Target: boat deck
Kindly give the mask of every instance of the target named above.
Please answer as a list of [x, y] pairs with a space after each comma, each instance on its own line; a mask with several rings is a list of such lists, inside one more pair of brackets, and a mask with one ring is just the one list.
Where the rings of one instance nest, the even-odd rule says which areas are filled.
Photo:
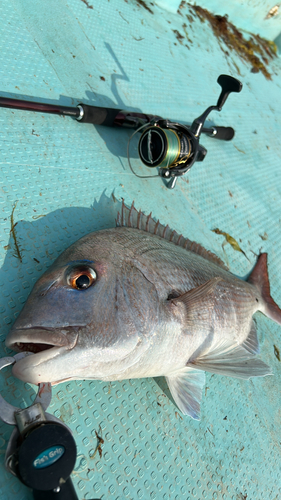
[[[209, 152], [204, 161], [193, 166], [189, 173], [179, 179], [174, 190], [168, 190], [161, 179], [141, 179], [133, 175], [128, 166], [126, 151], [131, 131], [79, 123], [72, 118], [0, 108], [0, 268], [1, 357], [11, 355], [4, 343], [7, 333], [26, 300], [34, 283], [61, 252], [80, 237], [89, 232], [114, 226], [121, 199], [135, 206], [217, 254], [235, 274], [244, 277], [251, 271], [261, 250], [267, 252], [272, 296], [281, 305], [281, 119], [281, 59], [272, 53], [272, 46], [253, 36], [255, 60], [240, 45], [229, 20], [220, 20], [185, 3], [171, 1], [171, 12], [165, 8], [165, 1], [102, 0], [5, 0], [0, 4], [1, 46], [1, 96], [28, 99], [70, 106], [83, 102], [94, 105], [139, 111], [189, 123], [217, 100], [221, 87], [215, 82], [220, 74], [230, 74], [243, 82], [243, 92], [230, 96], [221, 113], [212, 112], [208, 122], [235, 128], [235, 138], [227, 143], [203, 135], [201, 142]], [[120, 499], [276, 500], [281, 497], [281, 397], [281, 327], [260, 314], [256, 314], [262, 359], [271, 366], [274, 376], [245, 381], [207, 374], [199, 422], [183, 416], [171, 399], [164, 379], [125, 380], [121, 382], [79, 381], [67, 382], [55, 387], [49, 411], [70, 426], [77, 443], [78, 457], [72, 476], [79, 499]], [[31, 492], [4, 469], [4, 455], [12, 428], [6, 424], [0, 424], [0, 495], [2, 500], [31, 500]], [[12, 404], [23, 407], [32, 403], [36, 388], [15, 379], [7, 367], [0, 376], [1, 394]], [[132, 165], [141, 176], [151, 172], [140, 163], [132, 147]], [[237, 251], [216, 228], [235, 239], [243, 252]], [[267, 21], [276, 31], [279, 14]], [[248, 31], [258, 32], [249, 19]], [[257, 2], [262, 10], [268, 2]]]

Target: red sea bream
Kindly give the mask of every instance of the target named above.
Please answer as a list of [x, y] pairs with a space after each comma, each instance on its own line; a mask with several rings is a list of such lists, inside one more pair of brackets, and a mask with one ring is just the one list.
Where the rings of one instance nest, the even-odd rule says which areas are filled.
[[35, 384], [42, 382], [57, 383], [73, 379], [94, 379], [109, 381], [133, 378], [165, 376], [174, 399], [181, 412], [199, 420], [202, 391], [205, 381], [205, 371], [244, 379], [271, 374], [271, 369], [256, 356], [260, 351], [253, 314], [260, 311], [281, 325], [281, 311], [270, 296], [266, 253], [261, 254], [247, 282], [233, 275], [216, 256], [194, 243], [136, 210], [133, 205], [130, 210], [123, 205], [116, 228], [98, 231], [87, 235], [65, 250], [37, 282], [6, 340], [6, 345], [13, 350], [35, 352], [33, 356], [26, 357], [14, 365], [13, 374], [22, 380]]

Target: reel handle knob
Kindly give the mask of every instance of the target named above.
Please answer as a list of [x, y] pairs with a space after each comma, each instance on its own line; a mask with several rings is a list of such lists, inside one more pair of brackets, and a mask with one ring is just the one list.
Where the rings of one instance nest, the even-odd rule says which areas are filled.
[[239, 93], [242, 89], [242, 83], [238, 80], [228, 75], [220, 75], [217, 80], [217, 82], [222, 88], [221, 93], [218, 99], [217, 103], [217, 107], [219, 111], [221, 110], [228, 96], [231, 92], [234, 92]]

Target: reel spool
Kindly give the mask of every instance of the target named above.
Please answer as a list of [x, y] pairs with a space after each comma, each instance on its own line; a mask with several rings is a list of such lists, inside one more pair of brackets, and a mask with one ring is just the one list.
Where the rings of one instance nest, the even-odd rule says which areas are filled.
[[147, 166], [151, 168], [155, 167], [172, 168], [184, 163], [187, 161], [192, 153], [192, 148], [191, 141], [187, 134], [181, 131], [168, 128], [164, 129], [156, 125], [148, 128], [142, 133], [138, 146], [138, 151], [141, 161]]

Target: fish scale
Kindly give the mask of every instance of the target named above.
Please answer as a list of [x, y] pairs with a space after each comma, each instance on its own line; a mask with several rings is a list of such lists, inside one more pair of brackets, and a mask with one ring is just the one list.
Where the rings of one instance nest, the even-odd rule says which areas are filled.
[[54, 263], [37, 282], [6, 340], [7, 347], [22, 350], [32, 342], [35, 355], [23, 359], [14, 365], [13, 373], [22, 380], [33, 383], [47, 380], [53, 383], [74, 379], [98, 379], [111, 381], [133, 378], [165, 376], [174, 399], [181, 412], [199, 420], [202, 391], [205, 381], [204, 371], [242, 378], [270, 375], [272, 370], [254, 355], [260, 350], [252, 315], [259, 310], [281, 324], [281, 311], [270, 296], [266, 254], [261, 254], [255, 267], [246, 282], [228, 272], [215, 255], [188, 239], [179, 237], [176, 232], [136, 210], [133, 204], [129, 209], [122, 203], [122, 214], [117, 216], [117, 228], [98, 231], [85, 236], [69, 247]]

